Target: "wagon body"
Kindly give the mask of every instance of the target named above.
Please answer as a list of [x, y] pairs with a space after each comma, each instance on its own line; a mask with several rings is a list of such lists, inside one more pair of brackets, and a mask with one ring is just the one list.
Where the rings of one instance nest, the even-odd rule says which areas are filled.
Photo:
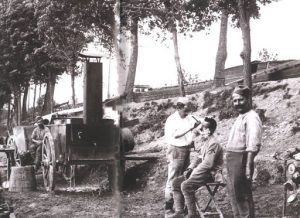
[[[44, 185], [47, 190], [53, 190], [54, 188], [56, 173], [61, 172], [69, 180], [75, 177], [73, 167], [79, 164], [93, 164], [103, 162], [116, 166], [112, 170], [114, 175], [121, 175], [117, 170], [121, 167], [117, 167], [124, 159], [123, 153], [126, 147], [133, 148], [134, 142], [133, 137], [130, 131], [122, 131], [120, 128], [121, 113], [115, 109], [113, 105], [112, 109], [115, 111], [114, 118], [105, 116], [104, 112], [105, 106], [102, 101], [102, 63], [100, 63], [100, 57], [82, 55], [85, 60], [83, 88], [83, 109], [72, 109], [67, 112], [59, 112], [50, 114], [43, 117], [43, 119], [49, 121], [46, 126], [51, 130], [44, 137], [42, 145], [42, 166]], [[13, 139], [8, 142], [15, 147], [15, 157], [21, 153], [28, 151], [31, 143], [31, 135], [35, 127], [33, 126], [18, 126], [13, 129]], [[96, 62], [91, 62], [90, 59], [96, 59]], [[120, 139], [123, 139], [124, 143], [122, 143]], [[75, 115], [76, 117], [69, 116]]]
[[[47, 125], [50, 131], [54, 144], [55, 160], [57, 163], [66, 164], [87, 163], [99, 161], [112, 160], [115, 158], [118, 147], [117, 139], [118, 129], [116, 125], [114, 125], [114, 120], [108, 119], [103, 119], [98, 125], [90, 125], [88, 126], [82, 123], [82, 119], [78, 118], [71, 118], [64, 124], [55, 124]], [[16, 149], [19, 154], [28, 151], [31, 143], [31, 135], [35, 127], [33, 126], [18, 126], [13, 128], [13, 132]]]

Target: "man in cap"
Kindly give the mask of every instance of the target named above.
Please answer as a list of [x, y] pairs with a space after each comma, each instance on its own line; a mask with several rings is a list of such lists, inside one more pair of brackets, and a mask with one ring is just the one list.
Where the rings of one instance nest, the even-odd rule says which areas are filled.
[[167, 151], [168, 171], [168, 176], [165, 191], [165, 205], [166, 215], [173, 213], [173, 204], [174, 202], [172, 194], [172, 190], [171, 186], [174, 179], [182, 174], [185, 170], [189, 163], [190, 149], [193, 145], [193, 140], [194, 134], [193, 129], [197, 127], [200, 123], [196, 119], [189, 115], [190, 111], [188, 107], [188, 102], [189, 102], [187, 97], [179, 97], [177, 101], [176, 108], [176, 112], [169, 116], [166, 121], [165, 128], [165, 138], [168, 145]]
[[262, 123], [257, 113], [251, 109], [250, 100], [251, 95], [249, 87], [244, 86], [239, 86], [234, 89], [232, 96], [233, 104], [234, 108], [238, 111], [239, 115], [232, 127], [226, 147], [226, 153], [225, 158], [227, 165], [227, 187], [230, 198], [234, 217], [236, 218], [241, 217], [241, 218], [248, 217], [252, 218], [255, 217], [254, 205], [251, 187], [252, 185], [252, 180], [254, 165], [254, 158], [259, 151], [261, 146], [262, 132]]
[[194, 158], [189, 166], [182, 176], [175, 178], [172, 186], [174, 199], [175, 213], [168, 218], [183, 218], [185, 214], [184, 211], [184, 200], [187, 207], [188, 213], [188, 218], [194, 218], [198, 217], [197, 213], [196, 204], [196, 200], [195, 193], [197, 189], [209, 182], [215, 182], [213, 181], [223, 182], [222, 170], [223, 158], [223, 149], [222, 147], [213, 134], [217, 126], [216, 121], [212, 118], [206, 116], [200, 125], [199, 132], [202, 139], [203, 143], [200, 149], [195, 149], [198, 155]]
[[49, 128], [44, 125], [43, 118], [39, 116], [36, 118], [35, 125], [37, 125], [37, 126], [33, 131], [31, 135], [31, 139], [32, 143], [29, 148], [29, 150], [33, 159], [34, 159], [35, 169], [37, 170], [39, 169], [41, 165], [42, 155], [42, 145], [43, 139], [46, 133], [51, 131], [49, 129]]

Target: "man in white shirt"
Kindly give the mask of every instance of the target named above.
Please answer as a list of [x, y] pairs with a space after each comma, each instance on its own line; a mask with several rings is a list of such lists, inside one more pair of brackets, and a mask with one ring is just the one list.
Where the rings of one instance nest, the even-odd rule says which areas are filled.
[[189, 102], [187, 97], [180, 97], [177, 101], [176, 108], [176, 112], [169, 116], [166, 121], [165, 128], [165, 138], [168, 145], [167, 153], [168, 169], [168, 176], [165, 191], [165, 209], [166, 215], [173, 213], [173, 204], [174, 202], [172, 194], [172, 183], [174, 179], [182, 175], [188, 166], [190, 158], [190, 148], [193, 147], [193, 139], [195, 134], [193, 130], [200, 124], [193, 116], [189, 115], [190, 111], [187, 104]]

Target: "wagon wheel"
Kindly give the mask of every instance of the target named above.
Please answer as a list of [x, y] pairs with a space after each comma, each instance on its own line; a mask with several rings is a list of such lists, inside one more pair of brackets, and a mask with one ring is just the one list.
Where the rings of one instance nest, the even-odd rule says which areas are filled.
[[14, 148], [13, 156], [11, 160], [11, 165], [13, 166], [17, 165], [15, 166], [21, 166], [21, 162], [20, 155], [18, 151], [18, 148], [17, 148], [14, 136], [10, 135], [7, 141], [7, 146], [11, 148]]
[[74, 187], [75, 185], [75, 177], [76, 165], [65, 165], [63, 166], [62, 167], [62, 173], [65, 180], [69, 182], [70, 186], [70, 187]]
[[55, 186], [55, 173], [56, 165], [55, 150], [53, 138], [51, 134], [52, 133], [46, 133], [43, 140], [42, 149], [42, 168], [44, 184], [46, 190], [49, 191], [53, 191]]

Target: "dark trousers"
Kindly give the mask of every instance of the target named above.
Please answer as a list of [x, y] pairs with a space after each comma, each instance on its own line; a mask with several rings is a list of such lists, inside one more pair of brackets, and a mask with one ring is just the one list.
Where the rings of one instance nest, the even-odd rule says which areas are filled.
[[251, 187], [252, 187], [252, 181], [246, 179], [245, 173], [247, 158], [247, 152], [226, 152], [225, 158], [227, 165], [227, 185], [228, 193], [230, 197], [234, 218], [254, 218], [255, 214], [253, 198]]
[[29, 151], [31, 155], [33, 160], [34, 160], [34, 163], [37, 168], [40, 167], [42, 159], [42, 145], [31, 144], [29, 148]]
[[207, 182], [211, 182], [214, 180], [213, 179], [210, 173], [204, 172], [203, 172], [200, 167], [194, 169], [192, 174], [191, 175], [188, 179], [185, 179], [183, 175], [173, 180], [173, 191], [174, 199], [175, 211], [179, 211], [183, 210], [184, 202], [184, 200], [187, 207], [189, 215], [193, 215], [197, 214], [196, 207], [196, 199], [195, 194], [196, 190], [202, 186], [204, 186]]

